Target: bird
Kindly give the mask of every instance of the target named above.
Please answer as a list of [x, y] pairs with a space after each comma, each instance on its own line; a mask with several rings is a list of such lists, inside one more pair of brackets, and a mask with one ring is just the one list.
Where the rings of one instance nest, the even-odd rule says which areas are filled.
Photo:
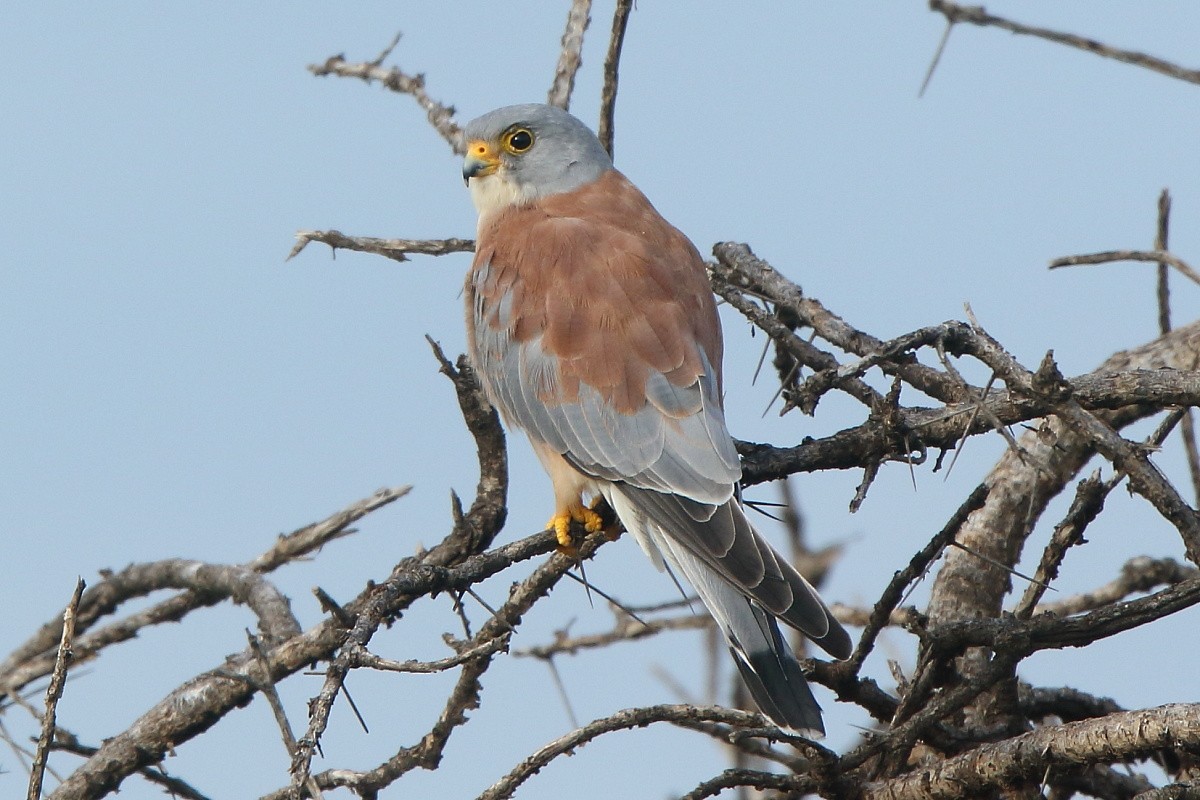
[[593, 131], [566, 111], [543, 103], [499, 107], [464, 126], [465, 155], [462, 172], [478, 215], [475, 255], [464, 285], [468, 354], [486, 395], [508, 426], [523, 429], [552, 483], [556, 509], [550, 523], [562, 548], [570, 548], [572, 520], [595, 532], [605, 525], [594, 504], [602, 497], [656, 567], [687, 579], [724, 634], [736, 665], [756, 704], [777, 725], [815, 739], [825, 735], [821, 711], [776, 620], [782, 620], [837, 659], [849, 657], [852, 641], [814, 589], [752, 526], [740, 501], [741, 464], [723, 412], [721, 325], [702, 257], [689, 239], [663, 218], [643, 193], [617, 169]]

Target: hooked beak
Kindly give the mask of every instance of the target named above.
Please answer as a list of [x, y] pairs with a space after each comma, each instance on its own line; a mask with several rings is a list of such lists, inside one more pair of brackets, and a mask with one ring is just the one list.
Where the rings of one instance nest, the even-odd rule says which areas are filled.
[[468, 185], [471, 178], [480, 178], [494, 174], [500, 166], [500, 157], [495, 148], [489, 143], [482, 140], [472, 140], [468, 145], [462, 171], [464, 183]]

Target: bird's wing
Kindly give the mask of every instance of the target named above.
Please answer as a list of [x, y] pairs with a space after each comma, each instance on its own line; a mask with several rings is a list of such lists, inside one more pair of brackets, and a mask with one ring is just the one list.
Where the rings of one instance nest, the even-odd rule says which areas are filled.
[[[482, 222], [473, 270], [466, 283], [471, 352], [490, 398], [508, 420], [556, 451], [584, 474], [613, 483], [642, 519], [687, 550], [747, 596], [819, 642], [837, 627], [814, 591], [791, 565], [779, 558], [746, 520], [732, 494], [742, 471], [722, 411], [720, 366], [722, 342], [715, 305], [700, 254], [623, 176], [613, 170], [586, 187], [501, 211]], [[654, 538], [624, 520], [646, 548]], [[847, 648], [833, 642], [837, 655]]]

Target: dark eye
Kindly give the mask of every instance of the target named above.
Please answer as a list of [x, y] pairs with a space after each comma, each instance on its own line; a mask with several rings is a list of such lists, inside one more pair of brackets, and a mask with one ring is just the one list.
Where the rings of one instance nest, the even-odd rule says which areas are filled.
[[508, 134], [506, 138], [507, 149], [511, 152], [517, 154], [526, 152], [531, 148], [534, 142], [534, 138], [532, 132], [526, 129], [518, 129]]

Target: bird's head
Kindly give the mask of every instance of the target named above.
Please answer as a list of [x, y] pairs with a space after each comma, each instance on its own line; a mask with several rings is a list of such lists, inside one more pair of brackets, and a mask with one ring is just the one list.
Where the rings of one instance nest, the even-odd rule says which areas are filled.
[[468, 123], [465, 128], [466, 154], [463, 166], [463, 177], [471, 191], [473, 201], [481, 216], [513, 204], [526, 203], [543, 196], [572, 191], [595, 180], [612, 167], [611, 160], [592, 131], [572, 115], [556, 107], [539, 104], [525, 104], [504, 107], [488, 113]]

